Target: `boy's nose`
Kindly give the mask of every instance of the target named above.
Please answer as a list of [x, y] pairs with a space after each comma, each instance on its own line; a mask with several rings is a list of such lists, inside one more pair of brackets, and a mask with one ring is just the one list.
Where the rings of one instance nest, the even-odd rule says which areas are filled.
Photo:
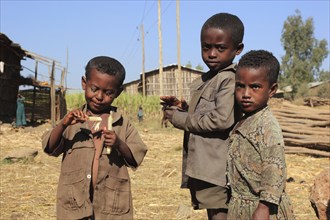
[[103, 92], [102, 91], [98, 91], [96, 95], [96, 98], [99, 100], [103, 100]]
[[213, 49], [210, 49], [209, 56], [210, 58], [214, 58], [217, 57], [217, 50], [215, 48], [211, 48]]
[[243, 92], [243, 97], [246, 97], [244, 98], [249, 97], [250, 97], [250, 91], [247, 87]]

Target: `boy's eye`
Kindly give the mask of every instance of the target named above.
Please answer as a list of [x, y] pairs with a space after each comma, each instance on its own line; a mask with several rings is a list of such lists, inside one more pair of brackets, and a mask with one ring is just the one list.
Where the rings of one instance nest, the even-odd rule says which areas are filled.
[[202, 48], [203, 50], [207, 50], [211, 48], [211, 46], [206, 44], [202, 44]]
[[252, 87], [250, 88], [255, 89], [259, 89], [260, 87], [260, 85], [254, 84], [250, 86]]
[[97, 90], [98, 89], [94, 86], [91, 86], [90, 88], [92, 92], [96, 92]]
[[235, 86], [237, 88], [244, 88], [244, 85], [241, 83], [236, 83]]
[[108, 96], [112, 96], [117, 92], [115, 90], [109, 90], [104, 93]]
[[222, 45], [217, 45], [217, 50], [221, 52], [225, 51], [226, 48]]

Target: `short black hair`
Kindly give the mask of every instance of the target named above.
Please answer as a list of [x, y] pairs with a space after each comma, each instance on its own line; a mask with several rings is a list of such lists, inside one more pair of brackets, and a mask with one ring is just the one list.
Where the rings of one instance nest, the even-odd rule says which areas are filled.
[[201, 36], [204, 31], [209, 28], [217, 28], [223, 30], [229, 31], [231, 34], [232, 40], [235, 46], [237, 46], [241, 43], [243, 42], [244, 30], [244, 26], [241, 20], [235, 15], [234, 15], [227, 13], [219, 13], [210, 17], [203, 25], [201, 31]]
[[279, 73], [280, 69], [280, 65], [278, 61], [274, 55], [270, 52], [265, 50], [251, 50], [242, 56], [239, 61], [237, 66], [237, 70], [238, 72], [240, 68], [252, 68], [254, 69], [263, 68], [266, 70], [267, 74], [267, 78], [269, 82], [270, 85], [277, 83]]
[[120, 86], [122, 85], [125, 79], [125, 76], [126, 72], [124, 66], [117, 60], [113, 58], [106, 56], [98, 56], [93, 58], [86, 64], [85, 71], [86, 80], [88, 80], [89, 79], [91, 70], [95, 68], [98, 71], [106, 74], [115, 76], [118, 80]]

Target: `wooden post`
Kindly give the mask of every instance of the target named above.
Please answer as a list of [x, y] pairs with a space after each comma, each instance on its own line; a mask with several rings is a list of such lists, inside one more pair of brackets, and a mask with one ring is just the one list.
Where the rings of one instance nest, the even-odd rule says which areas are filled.
[[65, 86], [65, 91], [66, 89], [67, 84], [67, 80], [68, 70], [69, 70], [68, 67], [69, 63], [68, 65], [69, 59], [69, 51], [67, 47], [66, 56], [66, 61], [65, 76], [65, 80], [64, 78]]
[[61, 89], [62, 87], [65, 91], [65, 84], [66, 72], [66, 68], [64, 68], [61, 72]]
[[161, 24], [161, 2], [162, 1], [158, 0], [158, 27], [159, 45], [159, 76], [160, 90], [160, 94], [158, 95], [162, 96], [164, 94], [163, 85], [163, 72], [162, 55], [162, 41]]
[[177, 46], [178, 70], [178, 86], [180, 101], [183, 97], [183, 82], [181, 70], [180, 52], [180, 5], [179, 0], [176, 0], [176, 15], [177, 33]]
[[53, 61], [52, 66], [50, 78], [51, 87], [50, 89], [51, 113], [51, 119], [52, 127], [55, 127], [56, 123], [56, 108], [55, 104], [56, 100], [55, 95], [55, 79], [54, 75], [55, 71], [55, 61]]
[[[33, 95], [33, 99], [32, 97], [33, 102], [32, 107], [32, 111], [31, 122], [33, 126], [35, 120], [34, 119], [35, 110], [36, 94], [36, 87], [34, 84]], [[36, 59], [35, 66], [35, 82], [37, 82], [38, 65], [38, 61]]]
[[58, 103], [59, 107], [59, 113], [56, 115], [58, 115], [57, 120], [60, 120], [66, 113], [65, 95], [66, 89], [66, 76], [67, 70], [68, 69], [64, 68], [61, 73], [61, 87], [59, 95], [59, 99]]
[[143, 97], [147, 96], [146, 95], [146, 90], [145, 73], [145, 59], [144, 42], [144, 30], [143, 25], [142, 23], [140, 27], [141, 31], [141, 35], [142, 41], [141, 39], [142, 45], [142, 82], [143, 88], [142, 86], [143, 93]]

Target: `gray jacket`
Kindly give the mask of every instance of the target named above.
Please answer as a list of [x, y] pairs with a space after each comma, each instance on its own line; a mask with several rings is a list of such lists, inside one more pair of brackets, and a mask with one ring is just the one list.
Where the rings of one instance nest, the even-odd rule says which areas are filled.
[[217, 185], [222, 186], [226, 186], [226, 177], [225, 175], [229, 133], [235, 122], [235, 103], [234, 99], [235, 83], [235, 64], [233, 64], [213, 75], [209, 71], [198, 78], [190, 85], [191, 95], [188, 112], [180, 111], [175, 111], [172, 120], [174, 126], [185, 131], [184, 138], [182, 180], [182, 187], [187, 188], [187, 176], [208, 182]]

